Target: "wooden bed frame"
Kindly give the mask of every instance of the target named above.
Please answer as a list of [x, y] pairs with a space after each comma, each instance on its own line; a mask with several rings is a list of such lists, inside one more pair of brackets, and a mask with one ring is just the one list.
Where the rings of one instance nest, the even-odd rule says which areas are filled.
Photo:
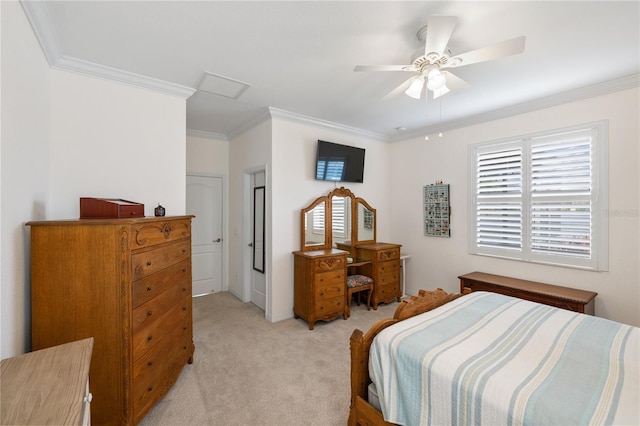
[[385, 421], [381, 412], [368, 403], [368, 387], [371, 382], [368, 369], [369, 351], [374, 337], [384, 329], [400, 321], [433, 309], [449, 302], [463, 295], [461, 294], [448, 294], [439, 288], [434, 291], [420, 290], [418, 296], [413, 296], [409, 299], [402, 301], [396, 310], [393, 318], [381, 320], [376, 323], [365, 333], [356, 328], [350, 337], [351, 365], [351, 401], [348, 426], [365, 425], [394, 425]]

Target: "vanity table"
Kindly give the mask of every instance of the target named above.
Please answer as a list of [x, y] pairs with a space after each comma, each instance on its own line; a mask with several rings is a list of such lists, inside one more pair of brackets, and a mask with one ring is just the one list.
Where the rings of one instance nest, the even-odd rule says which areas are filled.
[[[301, 249], [294, 252], [294, 317], [306, 319], [311, 331], [316, 321], [330, 321], [342, 315], [345, 320], [348, 316], [347, 283], [347, 275], [362, 274], [374, 279], [372, 303], [375, 310], [380, 303], [388, 303], [394, 300], [400, 301], [402, 295], [400, 265], [400, 244], [376, 242], [376, 211], [364, 199], [357, 197], [348, 189], [341, 187], [334, 190], [326, 196], [321, 196], [301, 211]], [[348, 258], [352, 259], [350, 264]]]

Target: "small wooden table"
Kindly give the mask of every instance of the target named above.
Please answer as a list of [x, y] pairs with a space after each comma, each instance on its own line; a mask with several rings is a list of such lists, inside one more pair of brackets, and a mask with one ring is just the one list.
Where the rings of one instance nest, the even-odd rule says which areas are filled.
[[598, 293], [588, 291], [531, 281], [509, 277], [478, 272], [473, 272], [458, 277], [460, 281], [460, 291], [465, 293], [465, 289], [472, 291], [487, 291], [502, 294], [581, 313], [595, 315], [595, 298]]
[[1, 401], [1, 425], [90, 425], [90, 407], [91, 395], [88, 390], [88, 378], [93, 346], [93, 337], [1, 360], [0, 372], [2, 386]]

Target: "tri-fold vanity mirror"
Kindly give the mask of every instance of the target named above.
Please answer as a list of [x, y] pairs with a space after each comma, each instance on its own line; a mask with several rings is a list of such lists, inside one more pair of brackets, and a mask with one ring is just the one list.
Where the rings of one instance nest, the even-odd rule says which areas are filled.
[[377, 242], [376, 221], [376, 209], [372, 208], [364, 199], [357, 197], [348, 189], [341, 187], [333, 190], [328, 195], [319, 197], [301, 211], [301, 249], [294, 252], [294, 318], [301, 317], [309, 323], [309, 328], [313, 329], [315, 321], [330, 321], [341, 315], [347, 320], [350, 302], [347, 290], [347, 278], [351, 275], [364, 275], [373, 279], [372, 298], [372, 306], [376, 309], [379, 303], [388, 303], [394, 300], [400, 301], [402, 293], [400, 282], [400, 245]]
[[326, 196], [319, 197], [307, 207], [301, 210], [301, 251], [323, 250], [338, 246], [350, 252], [352, 257], [356, 256], [355, 248], [357, 244], [376, 243], [376, 210], [369, 205], [364, 199], [357, 197], [348, 189], [341, 187], [334, 190]]

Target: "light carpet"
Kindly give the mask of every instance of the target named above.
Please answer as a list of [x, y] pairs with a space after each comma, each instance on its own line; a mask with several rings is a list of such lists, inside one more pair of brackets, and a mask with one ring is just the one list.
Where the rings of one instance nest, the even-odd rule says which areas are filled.
[[264, 312], [251, 303], [244, 303], [228, 292], [221, 292], [193, 299], [194, 342], [195, 346], [194, 363], [184, 367], [178, 380], [169, 393], [149, 412], [139, 425], [254, 425], [258, 426], [311, 425], [318, 426], [343, 425], [347, 423], [350, 400], [350, 363], [349, 338], [356, 327], [366, 332], [379, 319], [392, 317], [398, 303], [379, 306], [377, 310], [367, 311], [366, 306], [352, 303], [350, 319], [339, 318], [330, 322], [317, 322], [311, 332], [306, 321], [292, 318], [272, 324], [264, 318]]

